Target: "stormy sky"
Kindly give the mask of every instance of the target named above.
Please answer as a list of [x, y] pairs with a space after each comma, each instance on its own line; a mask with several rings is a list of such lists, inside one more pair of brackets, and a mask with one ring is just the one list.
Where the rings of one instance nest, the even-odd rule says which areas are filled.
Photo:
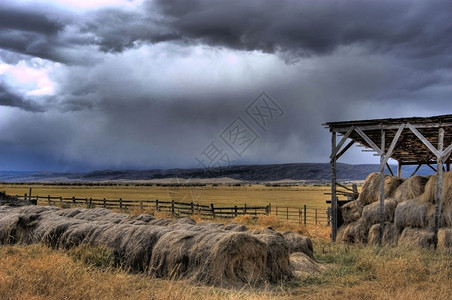
[[[427, 116], [452, 113], [452, 1], [443, 1], [281, 0], [188, 0], [180, 1], [112, 0], [74, 1], [66, 0], [0, 0], [0, 170], [32, 170], [85, 171], [99, 169], [136, 169], [190, 167], [215, 165], [308, 162], [329, 162], [330, 134], [321, 124], [327, 121], [396, 117]], [[370, 154], [354, 149], [341, 161], [351, 163], [377, 162]]]

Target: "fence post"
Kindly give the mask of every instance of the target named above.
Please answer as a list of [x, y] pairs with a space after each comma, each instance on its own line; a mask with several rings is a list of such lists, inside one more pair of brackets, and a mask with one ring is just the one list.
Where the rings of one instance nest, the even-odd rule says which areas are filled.
[[103, 207], [106, 208], [106, 198], [103, 198]]
[[141, 199], [140, 202], [140, 207], [142, 211], [144, 209], [143, 205], [143, 201]]
[[278, 206], [276, 206], [276, 216], [278, 216]]
[[31, 201], [32, 193], [32, 189], [30, 186], [29, 191], [29, 201]]
[[304, 218], [304, 226], [308, 225], [307, 224], [307, 207], [305, 203], [304, 208], [304, 216], [303, 214]]
[[155, 200], [156, 207], [156, 211], [159, 211], [159, 200], [157, 200], [159, 199]]
[[122, 198], [120, 198], [119, 201], [120, 209], [122, 209]]
[[172, 200], [171, 203], [171, 212], [174, 216], [175, 212], [175, 207], [174, 200]]
[[301, 218], [303, 217], [301, 216], [302, 214], [301, 208], [298, 208], [298, 222], [300, 226], [302, 223]]
[[72, 199], [73, 206], [75, 206], [75, 196], [73, 196]]
[[194, 203], [192, 202], [190, 203], [191, 207], [192, 215], [194, 215], [195, 214]]
[[247, 207], [245, 202], [244, 207], [244, 214], [248, 213], [247, 212]]
[[211, 203], [211, 208], [212, 216], [215, 220], [215, 212], [214, 205], [215, 204]]
[[237, 213], [237, 206], [234, 206], [234, 210], [235, 216], [236, 218], [238, 214]]
[[317, 208], [315, 208], [315, 225], [317, 225]]
[[50, 206], [50, 195], [48, 195], [48, 203]]
[[27, 193], [25, 193], [24, 195], [24, 199], [26, 202], [27, 198]]
[[89, 202], [89, 206], [91, 209], [92, 205], [92, 199], [90, 196]]
[[288, 221], [289, 217], [289, 209], [290, 208], [286, 207], [286, 218]]

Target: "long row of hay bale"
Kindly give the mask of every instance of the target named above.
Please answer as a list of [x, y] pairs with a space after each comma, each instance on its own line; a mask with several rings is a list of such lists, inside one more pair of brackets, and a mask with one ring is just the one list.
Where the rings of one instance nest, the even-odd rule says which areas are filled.
[[[432, 247], [434, 242], [433, 235], [437, 176], [414, 176], [406, 179], [385, 175], [385, 211], [385, 224], [383, 236], [383, 243], [392, 245], [401, 244], [428, 248]], [[338, 230], [338, 240], [350, 243], [356, 242], [373, 244], [379, 243], [380, 235], [380, 205], [379, 200], [380, 186], [380, 173], [372, 173], [367, 178], [358, 199], [343, 206], [341, 210], [344, 223]], [[452, 172], [444, 172], [443, 177], [443, 202], [440, 227], [438, 237], [438, 246], [452, 251]]]
[[[142, 272], [160, 278], [186, 279], [194, 283], [223, 285], [256, 284], [263, 282], [274, 282], [291, 278], [294, 270], [290, 260], [291, 253], [304, 252], [306, 265], [314, 265], [312, 244], [310, 239], [291, 232], [282, 234], [269, 229], [252, 231], [241, 225], [235, 224], [226, 225], [210, 223], [198, 223], [188, 218], [176, 220], [158, 219], [148, 215], [131, 216], [102, 209], [63, 209], [41, 206], [27, 206], [16, 208], [0, 205], [0, 244], [22, 244], [43, 243], [53, 248], [67, 249], [84, 244], [95, 246], [106, 246], [112, 249], [117, 265], [133, 272]], [[296, 259], [300, 266], [300, 257]]]

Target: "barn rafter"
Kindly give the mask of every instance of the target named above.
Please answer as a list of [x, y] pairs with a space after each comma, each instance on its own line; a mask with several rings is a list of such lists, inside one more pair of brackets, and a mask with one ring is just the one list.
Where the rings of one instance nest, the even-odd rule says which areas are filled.
[[[452, 115], [440, 115], [429, 117], [395, 118], [334, 122], [328, 122], [324, 124], [330, 131], [332, 135], [331, 144], [331, 153], [330, 157], [332, 169], [331, 201], [332, 209], [332, 241], [336, 240], [338, 221], [337, 183], [336, 168], [337, 160], [354, 144], [363, 147], [365, 152], [374, 152], [374, 156], [380, 156], [380, 214], [381, 218], [380, 229], [380, 244], [384, 230], [384, 170], [386, 166], [393, 175], [393, 173], [387, 161], [391, 158], [398, 162], [397, 176], [401, 177], [402, 165], [417, 165], [416, 169], [411, 176], [415, 175], [422, 165], [427, 165], [438, 173], [437, 186], [437, 197], [435, 205], [435, 226], [434, 230], [435, 246], [437, 242], [437, 236], [440, 220], [442, 201], [442, 177], [444, 169], [450, 171], [450, 158], [452, 150]], [[337, 143], [337, 136], [341, 136], [341, 140]]]

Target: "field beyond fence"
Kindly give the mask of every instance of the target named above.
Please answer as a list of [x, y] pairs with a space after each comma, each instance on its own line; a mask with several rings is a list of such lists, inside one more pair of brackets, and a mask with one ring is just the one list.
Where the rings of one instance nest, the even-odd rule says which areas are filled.
[[26, 193], [23, 195], [15, 195], [19, 200], [28, 200], [35, 204], [57, 206], [65, 208], [74, 207], [83, 207], [92, 208], [99, 207], [113, 209], [128, 210], [138, 208], [144, 211], [160, 211], [167, 212], [176, 217], [184, 217], [196, 215], [204, 219], [229, 218], [234, 218], [241, 215], [249, 215], [257, 219], [259, 215], [266, 215], [273, 214], [281, 220], [300, 224], [301, 225], [329, 225], [329, 220], [325, 208], [303, 206], [301, 207], [293, 207], [273, 206], [269, 204], [265, 206], [254, 206], [246, 204], [230, 206], [219, 206], [212, 203], [208, 205], [190, 202], [191, 203], [174, 201], [148, 200], [141, 199], [137, 200], [129, 199], [86, 198], [74, 197], [27, 195]]

